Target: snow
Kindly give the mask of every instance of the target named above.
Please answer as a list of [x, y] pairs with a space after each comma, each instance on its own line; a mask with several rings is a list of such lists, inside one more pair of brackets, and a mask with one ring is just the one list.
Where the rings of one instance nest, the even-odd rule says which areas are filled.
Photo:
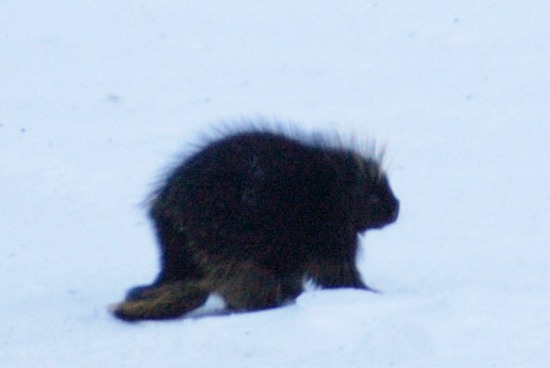
[[[547, 367], [550, 360], [550, 173], [550, 42], [550, 4], [546, 1], [362, 1], [221, 1], [187, 2], [32, 0], [0, 3], [0, 169], [2, 214], [0, 218], [0, 367], [152, 367]], [[224, 122], [259, 117], [295, 122], [305, 129], [328, 131], [359, 140], [373, 137], [387, 145], [387, 171], [403, 209], [396, 225], [365, 235], [358, 264], [367, 283], [383, 291], [380, 295], [353, 290], [314, 290], [304, 293], [294, 304], [270, 311], [126, 325], [108, 314], [108, 305], [121, 300], [127, 288], [152, 281], [158, 270], [156, 243], [142, 203], [164, 171], [202, 135]]]

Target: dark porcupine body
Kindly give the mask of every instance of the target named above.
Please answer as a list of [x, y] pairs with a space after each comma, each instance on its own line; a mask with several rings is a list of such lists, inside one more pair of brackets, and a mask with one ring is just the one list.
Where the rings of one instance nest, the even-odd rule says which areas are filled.
[[272, 132], [250, 131], [235, 134], [209, 144], [174, 170], [152, 200], [150, 214], [155, 225], [161, 249], [161, 271], [153, 285], [131, 289], [125, 301], [115, 307], [114, 314], [123, 320], [162, 319], [178, 317], [202, 305], [210, 294], [216, 292], [222, 296], [231, 310], [251, 310], [275, 307], [287, 300], [296, 298], [302, 291], [303, 279], [308, 278], [324, 288], [347, 287], [368, 289], [361, 279], [355, 264], [359, 233], [371, 228], [379, 228], [396, 221], [399, 205], [377, 160], [340, 147], [333, 147], [318, 140], [303, 141]]

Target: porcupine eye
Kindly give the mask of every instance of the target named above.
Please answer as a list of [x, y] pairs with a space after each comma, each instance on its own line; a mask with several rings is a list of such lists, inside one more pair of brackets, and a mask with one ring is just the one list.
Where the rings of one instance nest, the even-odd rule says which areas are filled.
[[377, 205], [381, 202], [381, 198], [380, 198], [379, 194], [375, 193], [368, 195], [367, 200], [370, 205]]

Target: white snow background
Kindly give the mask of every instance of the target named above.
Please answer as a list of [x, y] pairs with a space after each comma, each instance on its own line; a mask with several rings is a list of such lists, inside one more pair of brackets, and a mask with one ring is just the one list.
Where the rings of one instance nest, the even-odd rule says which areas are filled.
[[[215, 1], [28, 0], [0, 2], [0, 367], [550, 367], [550, 2], [544, 0], [386, 1]], [[158, 270], [156, 242], [142, 202], [166, 169], [220, 122], [259, 117], [294, 122], [305, 130], [334, 132], [359, 141], [372, 138], [387, 145], [386, 169], [403, 209], [396, 224], [363, 237], [359, 266], [366, 282], [384, 292], [380, 295], [354, 290], [312, 290], [301, 295], [295, 304], [264, 312], [129, 324], [114, 319], [107, 311], [108, 304], [120, 301], [129, 287], [152, 282]]]

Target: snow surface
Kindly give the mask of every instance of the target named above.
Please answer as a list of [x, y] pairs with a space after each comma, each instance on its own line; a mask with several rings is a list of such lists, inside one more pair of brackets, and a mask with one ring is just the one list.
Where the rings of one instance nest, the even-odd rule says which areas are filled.
[[[548, 367], [550, 363], [550, 72], [550, 2], [544, 0], [386, 1], [154, 1], [29, 0], [0, 2], [0, 245], [0, 367]], [[264, 312], [134, 324], [125, 324], [111, 317], [106, 306], [121, 300], [127, 288], [152, 281], [158, 269], [155, 239], [141, 203], [165, 169], [205, 133], [224, 121], [258, 116], [296, 122], [305, 129], [329, 131], [360, 140], [374, 137], [388, 146], [387, 170], [403, 209], [396, 225], [365, 235], [359, 264], [366, 282], [384, 292], [380, 295], [353, 290], [308, 291], [292, 305]]]

